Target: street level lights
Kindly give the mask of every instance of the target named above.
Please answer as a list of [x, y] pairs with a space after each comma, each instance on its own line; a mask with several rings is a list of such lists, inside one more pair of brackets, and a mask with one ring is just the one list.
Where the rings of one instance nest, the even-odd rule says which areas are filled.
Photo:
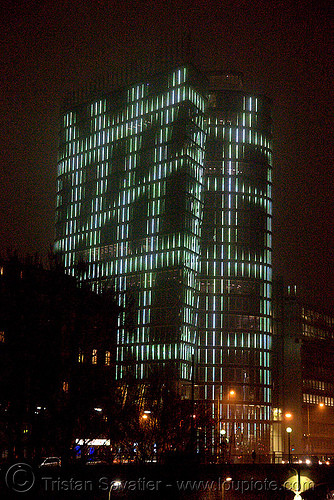
[[[216, 439], [217, 456], [218, 458], [218, 449], [219, 443], [224, 450], [223, 455], [223, 460], [226, 458], [225, 455], [228, 440], [226, 434], [228, 433], [224, 427], [219, 433], [220, 421], [222, 424], [225, 420], [227, 425], [230, 432], [229, 445], [229, 455], [228, 460], [230, 460], [231, 454], [231, 448], [234, 435], [234, 429], [231, 417], [231, 410], [230, 406], [235, 400], [237, 394], [234, 389], [230, 389], [226, 395], [222, 394], [222, 399], [218, 398], [217, 403], [217, 441]], [[221, 407], [221, 413], [220, 415], [220, 405]], [[221, 436], [223, 440], [221, 444]], [[226, 415], [225, 412], [225, 407], [226, 409]]]
[[[225, 499], [225, 484], [230, 482], [232, 481], [232, 477], [231, 476], [227, 476], [223, 482], [222, 487], [223, 485], [222, 492], [222, 500], [224, 500]], [[228, 491], [228, 487], [226, 490], [227, 491]]]
[[290, 437], [292, 430], [292, 428], [287, 426], [286, 431], [288, 435], [288, 461], [290, 465], [291, 463], [291, 448]]
[[227, 459], [226, 454], [227, 448], [227, 444], [226, 433], [227, 433], [225, 429], [223, 429], [220, 431], [221, 439], [221, 444], [220, 442], [221, 450], [222, 460], [225, 464], [225, 462]]

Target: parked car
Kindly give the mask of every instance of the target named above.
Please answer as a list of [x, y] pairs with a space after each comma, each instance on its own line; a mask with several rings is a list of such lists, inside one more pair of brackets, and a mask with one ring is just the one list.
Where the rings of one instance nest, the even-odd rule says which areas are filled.
[[305, 459], [305, 463], [308, 465], [319, 465], [319, 458], [316, 456], [310, 456]]
[[87, 460], [86, 465], [92, 466], [101, 465], [107, 465], [107, 462], [97, 458], [91, 458]]
[[58, 457], [47, 457], [49, 458], [45, 458], [43, 462], [41, 463], [39, 467], [60, 467], [61, 465], [61, 459]]

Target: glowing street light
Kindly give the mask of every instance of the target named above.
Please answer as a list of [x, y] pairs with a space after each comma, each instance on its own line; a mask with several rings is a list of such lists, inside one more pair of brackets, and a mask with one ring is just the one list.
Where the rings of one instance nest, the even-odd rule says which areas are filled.
[[224, 486], [222, 489], [222, 500], [224, 500], [225, 496], [225, 485], [226, 483], [230, 483], [232, 481], [232, 477], [231, 476], [227, 476], [224, 480], [223, 482], [223, 486]]
[[286, 431], [288, 434], [288, 463], [291, 464], [291, 451], [290, 436], [292, 432], [292, 428], [287, 426]]
[[[229, 389], [228, 392], [225, 392], [222, 386], [222, 399], [217, 398], [217, 427], [215, 433], [215, 446], [217, 454], [217, 458], [219, 453], [218, 449], [222, 439], [224, 444], [228, 443], [227, 438], [227, 430], [222, 428], [219, 432], [220, 422], [225, 420], [230, 421], [231, 407], [232, 404], [235, 403], [235, 397], [238, 395], [234, 389]], [[234, 432], [234, 429], [231, 430], [232, 422], [226, 424], [231, 431], [231, 437]], [[221, 405], [222, 415], [220, 415], [220, 407]], [[231, 454], [231, 445], [230, 447], [229, 454]], [[224, 450], [223, 454], [226, 452]]]
[[[307, 405], [307, 436], [308, 450], [309, 454], [311, 452], [310, 437], [310, 405]], [[319, 408], [323, 409], [325, 406], [326, 405], [322, 402], [321, 401], [318, 405]]]

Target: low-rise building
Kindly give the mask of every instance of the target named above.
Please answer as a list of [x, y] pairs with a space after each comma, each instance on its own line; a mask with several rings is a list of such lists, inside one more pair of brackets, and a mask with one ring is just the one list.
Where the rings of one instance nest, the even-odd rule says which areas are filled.
[[[318, 308], [307, 305], [299, 300], [294, 289], [289, 288], [287, 294], [283, 294], [282, 290], [276, 294], [275, 349], [275, 402], [273, 431], [274, 451], [284, 454], [288, 454], [288, 442], [290, 439], [290, 454], [305, 456], [324, 456], [334, 454], [334, 315]], [[289, 439], [286, 430], [290, 427], [292, 431]]]
[[32, 259], [23, 262], [15, 256], [0, 260], [0, 382], [1, 386], [0, 407], [0, 455], [2, 459], [19, 457], [36, 458], [44, 454], [69, 452], [78, 431], [87, 432], [95, 414], [109, 395], [115, 379], [115, 356], [116, 350], [115, 329], [119, 311], [110, 292], [98, 295], [87, 289], [78, 287], [75, 279], [65, 274], [58, 268], [48, 270]]

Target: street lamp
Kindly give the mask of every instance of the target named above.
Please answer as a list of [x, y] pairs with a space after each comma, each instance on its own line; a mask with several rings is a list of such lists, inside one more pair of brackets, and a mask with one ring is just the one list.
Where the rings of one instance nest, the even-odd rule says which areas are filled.
[[[225, 498], [225, 485], [226, 483], [230, 483], [232, 481], [232, 477], [231, 476], [227, 476], [223, 482], [222, 487], [223, 485], [222, 492], [222, 500], [226, 499]], [[226, 492], [228, 489], [227, 487]]]
[[[296, 473], [297, 477], [297, 488], [295, 492], [295, 495], [293, 500], [303, 500], [300, 494], [301, 490], [301, 486], [300, 469], [300, 465], [297, 470], [293, 468], [290, 469], [292, 470]], [[290, 481], [291, 483], [291, 478]]]
[[[232, 445], [234, 444], [235, 447], [235, 427], [236, 419], [236, 415], [234, 412], [234, 421], [230, 423], [230, 428], [231, 432], [230, 434], [229, 453], [229, 461], [231, 460], [232, 450]], [[233, 389], [232, 388], [229, 392], [229, 400], [231, 400], [233, 401], [236, 396], [236, 391]], [[229, 414], [228, 417], [229, 419]]]
[[288, 435], [288, 461], [290, 465], [291, 463], [291, 450], [290, 437], [292, 430], [292, 428], [287, 426], [286, 431]]
[[227, 444], [226, 433], [227, 435], [226, 429], [222, 429], [220, 432], [221, 437], [221, 441], [220, 445], [221, 449], [221, 456], [224, 463], [227, 458], [226, 455], [227, 448]]
[[[307, 405], [307, 437], [308, 449], [308, 453], [312, 452], [311, 451], [310, 440], [310, 405]], [[326, 405], [322, 402], [321, 402], [317, 405], [320, 406], [318, 407], [323, 409], [325, 406]]]
[[[221, 443], [220, 439], [222, 438], [223, 442], [223, 447], [226, 447], [228, 441], [227, 438], [227, 429], [222, 429], [219, 433], [220, 422], [224, 423], [225, 419], [230, 432], [230, 439], [229, 458], [230, 460], [231, 452], [232, 438], [234, 433], [234, 429], [232, 429], [232, 422], [230, 422], [230, 415], [231, 411], [230, 406], [231, 402], [235, 401], [235, 398], [237, 394], [234, 389], [229, 389], [227, 393], [224, 394], [223, 387], [221, 387], [222, 391], [222, 399], [218, 398], [217, 401], [217, 423], [216, 436], [215, 440], [216, 442], [215, 446], [217, 453], [218, 458], [218, 448]], [[221, 408], [222, 414], [220, 414], [220, 404]], [[225, 450], [224, 452], [224, 459], [225, 457]]]

